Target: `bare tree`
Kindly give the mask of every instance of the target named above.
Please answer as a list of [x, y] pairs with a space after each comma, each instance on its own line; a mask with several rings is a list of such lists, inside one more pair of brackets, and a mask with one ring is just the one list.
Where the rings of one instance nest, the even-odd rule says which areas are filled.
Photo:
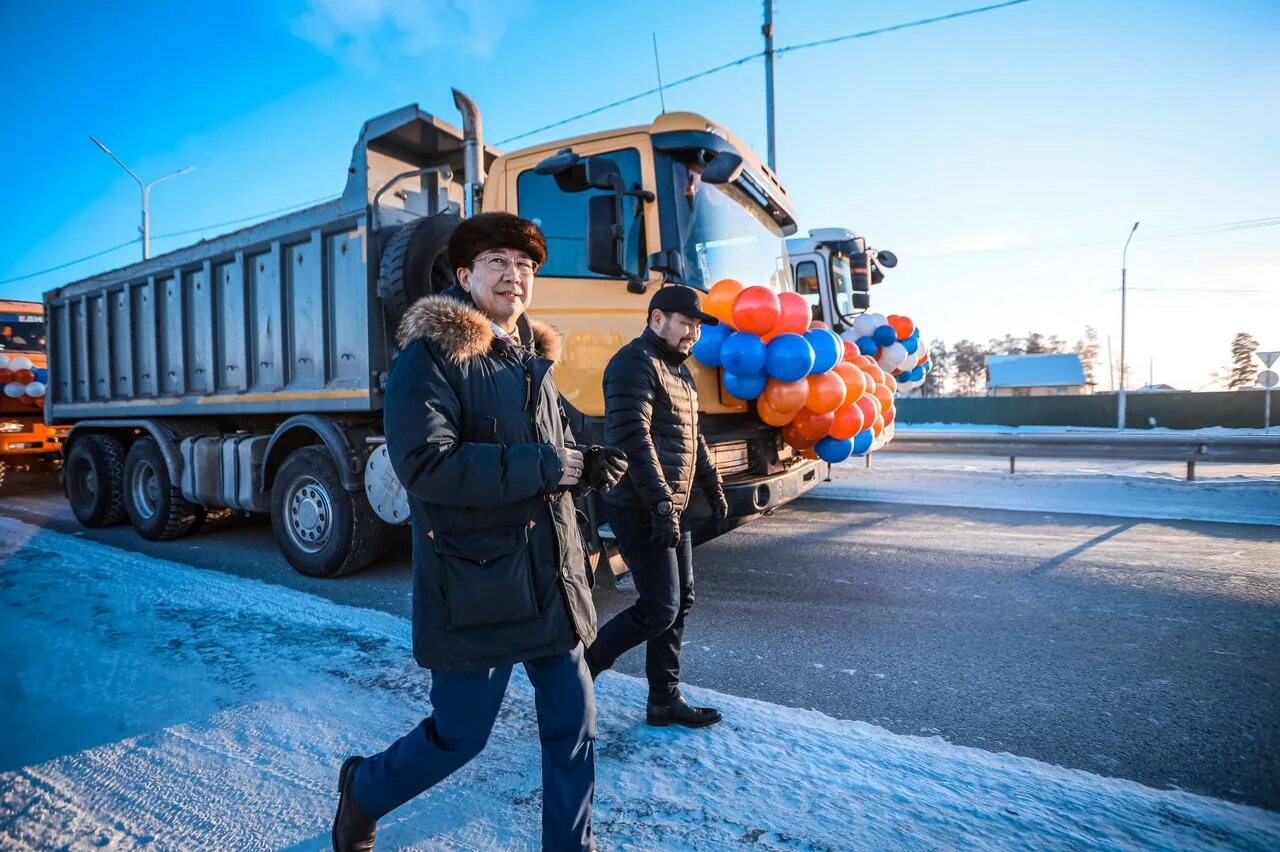
[[986, 372], [985, 358], [988, 353], [983, 346], [966, 339], [956, 343], [952, 350], [952, 362], [958, 390], [962, 394], [974, 394], [985, 386]]
[[1091, 326], [1086, 326], [1083, 337], [1075, 344], [1074, 350], [1079, 357], [1085, 374], [1086, 384], [1092, 386], [1096, 386], [1096, 376], [1097, 362], [1099, 355], [1099, 342], [1096, 330]]
[[1257, 369], [1253, 359], [1253, 354], [1259, 347], [1258, 342], [1249, 334], [1245, 332], [1235, 334], [1231, 344], [1231, 367], [1227, 387], [1232, 390], [1244, 387], [1249, 387], [1255, 384]]
[[929, 343], [930, 358], [934, 366], [926, 375], [925, 380], [920, 389], [920, 396], [939, 396], [943, 395], [947, 381], [953, 373], [952, 354], [943, 339], [935, 339]]

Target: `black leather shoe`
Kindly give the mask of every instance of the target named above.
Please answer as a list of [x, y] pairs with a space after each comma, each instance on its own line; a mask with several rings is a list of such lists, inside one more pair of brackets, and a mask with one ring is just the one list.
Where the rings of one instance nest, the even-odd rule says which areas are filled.
[[365, 758], [358, 756], [351, 756], [345, 761], [340, 770], [338, 787], [339, 791], [339, 802], [332, 830], [332, 841], [335, 852], [371, 852], [374, 848], [376, 821], [363, 813], [355, 801], [351, 790], [355, 769]]
[[668, 726], [673, 724], [691, 728], [701, 728], [713, 725], [723, 720], [721, 713], [713, 708], [696, 707], [689, 705], [681, 695], [665, 703], [656, 703], [651, 698], [647, 708], [647, 723], [652, 726]]

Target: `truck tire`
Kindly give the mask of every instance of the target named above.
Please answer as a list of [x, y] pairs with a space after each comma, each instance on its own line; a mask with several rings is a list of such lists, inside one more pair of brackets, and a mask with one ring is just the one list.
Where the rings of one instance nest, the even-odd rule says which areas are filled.
[[126, 512], [132, 525], [141, 536], [150, 540], [166, 540], [178, 538], [188, 533], [196, 523], [201, 513], [200, 506], [183, 498], [179, 487], [172, 480], [169, 469], [158, 445], [153, 438], [143, 437], [133, 443], [125, 460], [123, 493]]
[[271, 519], [275, 537], [286, 559], [300, 573], [311, 577], [333, 578], [358, 571], [368, 566], [377, 555], [381, 523], [361, 492], [349, 492], [344, 488], [332, 455], [325, 446], [313, 445], [297, 449], [287, 457], [276, 474], [271, 495]]
[[109, 435], [88, 435], [75, 441], [68, 453], [64, 469], [64, 488], [71, 509], [78, 521], [87, 528], [98, 528], [116, 525], [124, 521], [126, 516], [123, 494], [125, 452], [121, 441]]
[[394, 331], [409, 306], [423, 296], [440, 293], [455, 282], [454, 271], [450, 266], [447, 250], [449, 238], [461, 222], [461, 218], [451, 213], [441, 213], [402, 226], [390, 239], [383, 251], [379, 269], [378, 295], [390, 327]]

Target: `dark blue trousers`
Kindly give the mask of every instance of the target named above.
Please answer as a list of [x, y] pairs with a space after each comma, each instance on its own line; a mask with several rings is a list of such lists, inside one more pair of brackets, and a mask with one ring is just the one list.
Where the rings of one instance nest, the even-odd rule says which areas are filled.
[[651, 699], [664, 702], [678, 695], [680, 664], [679, 658], [685, 621], [694, 601], [691, 533], [685, 525], [677, 547], [669, 548], [651, 543], [652, 522], [647, 511], [606, 505], [606, 517], [615, 535], [619, 549], [633, 577], [639, 598], [632, 606], [616, 615], [598, 630], [597, 638], [586, 654], [590, 662], [598, 672], [610, 668], [623, 653], [642, 643], [646, 643], [646, 672]]
[[[356, 769], [352, 791], [356, 802], [367, 815], [377, 819], [440, 782], [480, 753], [486, 744], [503, 699], [513, 668], [509, 666], [461, 674], [433, 670], [431, 689], [432, 716], [380, 753], [366, 758]], [[542, 758], [543, 807], [542, 822], [543, 850], [589, 850], [592, 841], [591, 812], [594, 789], [596, 723], [593, 687], [580, 645], [567, 653], [530, 660], [523, 664], [534, 690]]]

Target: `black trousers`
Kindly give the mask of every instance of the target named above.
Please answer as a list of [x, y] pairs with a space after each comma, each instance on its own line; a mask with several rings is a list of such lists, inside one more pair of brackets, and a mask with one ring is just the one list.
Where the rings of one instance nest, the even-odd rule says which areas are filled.
[[679, 657], [685, 620], [694, 600], [691, 533], [684, 528], [678, 546], [673, 548], [656, 545], [649, 541], [652, 525], [649, 511], [606, 506], [606, 517], [615, 535], [620, 551], [632, 574], [639, 599], [599, 629], [595, 642], [587, 651], [588, 663], [599, 672], [610, 668], [622, 654], [642, 643], [646, 643], [646, 670], [651, 700], [666, 701], [678, 695]]

